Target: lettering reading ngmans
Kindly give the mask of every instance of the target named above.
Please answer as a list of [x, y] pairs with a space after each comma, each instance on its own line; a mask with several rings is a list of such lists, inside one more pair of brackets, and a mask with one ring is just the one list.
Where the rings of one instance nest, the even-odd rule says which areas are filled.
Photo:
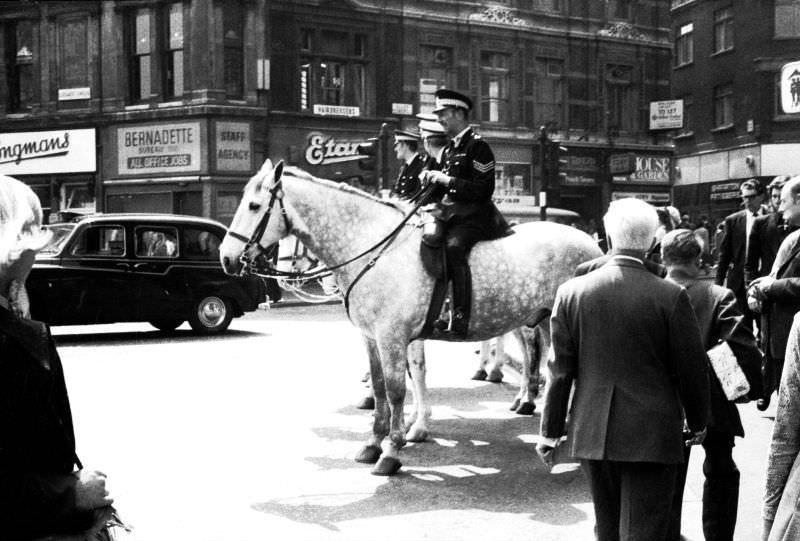
[[69, 148], [69, 133], [65, 132], [63, 137], [54, 137], [10, 145], [5, 145], [0, 144], [0, 163], [6, 163], [12, 161], [17, 164], [24, 159], [29, 159], [57, 154], [65, 154]]
[[187, 127], [185, 128], [177, 128], [157, 129], [134, 131], [129, 131], [125, 133], [124, 142], [124, 146], [128, 147], [162, 145], [171, 145], [192, 143], [194, 139], [193, 134], [193, 128]]

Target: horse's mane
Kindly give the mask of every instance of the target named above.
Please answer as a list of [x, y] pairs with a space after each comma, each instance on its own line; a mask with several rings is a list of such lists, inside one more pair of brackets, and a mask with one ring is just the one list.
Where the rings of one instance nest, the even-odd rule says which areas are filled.
[[332, 189], [352, 194], [389, 207], [404, 213], [406, 213], [410, 208], [408, 204], [404, 202], [396, 200], [386, 200], [375, 196], [367, 192], [343, 182], [337, 182], [313, 176], [305, 170], [292, 166], [288, 166], [284, 168], [282, 177], [289, 176], [298, 179], [312, 182], [329, 189]]

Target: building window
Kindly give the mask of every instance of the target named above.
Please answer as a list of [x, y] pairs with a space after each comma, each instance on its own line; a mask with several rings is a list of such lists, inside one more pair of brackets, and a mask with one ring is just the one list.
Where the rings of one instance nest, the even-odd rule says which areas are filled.
[[7, 88], [6, 112], [11, 113], [27, 112], [31, 110], [31, 105], [34, 99], [35, 84], [33, 69], [34, 60], [33, 45], [33, 22], [28, 20], [14, 20], [4, 24], [3, 33], [6, 39], [4, 44]]
[[531, 0], [531, 9], [539, 11], [561, 11], [561, 0]]
[[733, 24], [732, 9], [729, 7], [715, 11], [714, 16], [714, 52], [717, 53], [733, 49]]
[[480, 97], [481, 107], [481, 121], [488, 122], [508, 123], [509, 106], [509, 73], [510, 57], [503, 54], [484, 52], [481, 55], [481, 93]]
[[227, 98], [242, 98], [244, 94], [244, 13], [242, 6], [238, 0], [234, 2], [225, 2], [223, 9], [223, 32], [224, 50], [223, 54], [224, 82]]
[[607, 0], [607, 13], [609, 19], [615, 19], [627, 21], [631, 19], [631, 6], [632, 0]]
[[692, 96], [685, 96], [682, 98], [683, 104], [683, 126], [678, 130], [677, 135], [680, 136], [687, 136], [693, 134], [693, 100]]
[[638, 128], [638, 106], [636, 92], [633, 82], [633, 75], [631, 66], [617, 65], [608, 65], [605, 80], [606, 100], [607, 130], [611, 133], [616, 133], [624, 131], [635, 132]]
[[59, 53], [58, 87], [63, 89], [89, 86], [88, 56], [87, 44], [88, 40], [87, 33], [87, 21], [85, 17], [60, 20], [58, 27]]
[[535, 58], [535, 64], [533, 128], [545, 125], [554, 126], [559, 126], [563, 118], [563, 61], [559, 59], [545, 58]]
[[795, 0], [775, 0], [774, 15], [775, 38], [795, 38], [800, 37], [800, 4]]
[[733, 116], [733, 90], [732, 85], [728, 84], [718, 86], [714, 88], [714, 124], [716, 128], [720, 128], [732, 126], [734, 121]]
[[427, 45], [422, 45], [420, 49], [419, 92], [419, 113], [430, 113], [435, 107], [435, 91], [440, 88], [455, 86], [455, 74], [453, 58], [453, 49], [446, 47]]
[[128, 34], [127, 42], [129, 54], [129, 102], [136, 103], [149, 100], [153, 91], [151, 77], [152, 46], [151, 39], [151, 10], [147, 8], [133, 10], [126, 26]]
[[693, 23], [689, 23], [680, 27], [677, 32], [677, 36], [675, 40], [675, 66], [678, 67], [693, 63]]
[[163, 28], [164, 33], [163, 42], [165, 46], [163, 52], [163, 59], [164, 93], [166, 98], [178, 97], [184, 94], [184, 57], [183, 6], [181, 2], [175, 2], [166, 7]]
[[308, 28], [300, 30], [299, 101], [301, 110], [310, 110], [316, 104], [359, 107], [362, 111], [366, 108], [368, 35], [363, 34], [329, 30], [317, 30]]

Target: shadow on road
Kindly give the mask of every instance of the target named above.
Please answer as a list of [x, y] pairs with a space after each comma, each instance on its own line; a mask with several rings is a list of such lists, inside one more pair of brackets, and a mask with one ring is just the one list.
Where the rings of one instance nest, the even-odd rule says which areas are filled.
[[208, 335], [196, 334], [192, 331], [180, 329], [172, 332], [164, 332], [154, 329], [150, 331], [99, 332], [92, 332], [77, 334], [55, 334], [54, 337], [58, 346], [68, 347], [78, 345], [129, 345], [147, 343], [157, 343], [166, 341], [175, 342], [195, 342], [203, 340], [215, 340], [213, 341], [240, 339], [253, 336], [262, 336], [266, 333], [229, 329], [224, 333], [216, 335]]
[[[452, 408], [446, 418], [434, 419], [430, 426], [432, 433], [427, 442], [407, 445], [401, 453], [403, 467], [398, 474], [371, 490], [343, 485], [341, 494], [321, 493], [299, 495], [252, 504], [254, 510], [298, 522], [317, 525], [338, 532], [338, 522], [444, 510], [472, 510], [493, 513], [513, 513], [527, 515], [530, 520], [549, 524], [566, 525], [588, 520], [586, 514], [575, 505], [590, 504], [591, 500], [583, 477], [579, 469], [552, 475], [536, 456], [532, 436], [538, 433], [539, 415], [509, 417], [501, 408], [514, 394], [504, 385], [488, 385], [475, 388], [437, 388], [431, 390], [432, 404]], [[338, 456], [306, 456], [305, 460], [314, 464], [322, 476], [327, 474], [338, 477], [342, 472], [360, 470], [359, 475], [370, 476], [370, 465], [356, 463], [350, 457]], [[354, 454], [366, 440], [367, 434], [338, 426], [315, 427], [314, 434], [327, 441], [348, 442]], [[346, 415], [365, 415], [355, 408], [345, 408], [339, 412]]]

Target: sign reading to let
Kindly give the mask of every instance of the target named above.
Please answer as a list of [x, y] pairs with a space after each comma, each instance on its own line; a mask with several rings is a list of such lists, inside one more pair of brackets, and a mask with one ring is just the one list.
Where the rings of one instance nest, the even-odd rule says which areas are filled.
[[650, 130], [669, 129], [678, 129], [683, 127], [683, 100], [668, 100], [666, 101], [658, 101], [650, 102]]
[[781, 105], [784, 113], [791, 114], [800, 113], [800, 61], [796, 61], [784, 65], [781, 70], [780, 81], [780, 85]]
[[118, 162], [119, 174], [132, 174], [165, 173], [198, 171], [200, 167], [200, 124], [196, 122], [188, 123], [165, 124], [118, 128]]
[[216, 169], [222, 171], [248, 171], [252, 170], [250, 124], [239, 122], [216, 122]]

